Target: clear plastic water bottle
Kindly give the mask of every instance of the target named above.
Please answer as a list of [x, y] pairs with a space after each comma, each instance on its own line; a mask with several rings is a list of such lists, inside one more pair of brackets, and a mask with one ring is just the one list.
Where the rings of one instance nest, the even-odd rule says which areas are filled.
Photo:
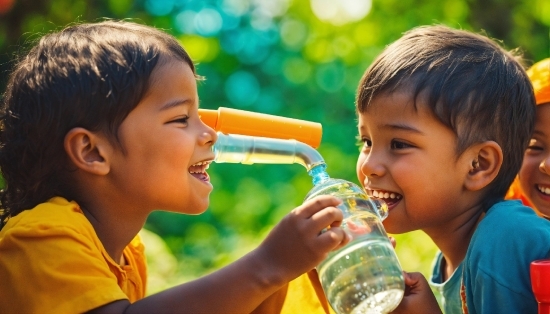
[[361, 188], [352, 182], [330, 178], [326, 171], [326, 163], [320, 154], [312, 147], [296, 140], [271, 138], [233, 134], [224, 134], [218, 131], [218, 140], [213, 148], [216, 162], [251, 164], [257, 163], [270, 164], [288, 164], [297, 163], [304, 166], [312, 178], [314, 186], [306, 197], [306, 201], [318, 195], [333, 195], [343, 200], [339, 207], [344, 214], [343, 228], [349, 235], [352, 240], [344, 247], [330, 253], [328, 257], [318, 265], [317, 269], [322, 286], [329, 302], [334, 310], [339, 314], [356, 313], [389, 313], [400, 303], [404, 293], [404, 280], [398, 259], [381, 222], [387, 215], [387, 205], [382, 201], [369, 198]]
[[334, 310], [339, 314], [352, 313], [388, 313], [397, 307], [403, 297], [405, 285], [401, 267], [396, 254], [381, 222], [387, 215], [387, 206], [383, 201], [369, 198], [361, 188], [352, 182], [339, 179], [332, 179], [326, 173], [323, 167], [315, 167], [310, 172], [315, 185], [305, 198], [307, 200], [319, 195], [333, 195], [341, 199], [343, 203], [339, 207], [344, 214], [342, 227], [352, 239], [346, 246], [330, 253], [328, 257], [318, 265], [317, 269], [322, 287], [329, 302]]

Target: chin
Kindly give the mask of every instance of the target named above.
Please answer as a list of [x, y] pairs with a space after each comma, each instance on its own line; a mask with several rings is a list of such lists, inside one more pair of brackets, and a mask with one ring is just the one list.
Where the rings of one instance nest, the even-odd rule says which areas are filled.
[[392, 234], [402, 234], [410, 231], [412, 231], [399, 225], [397, 221], [392, 221], [390, 217], [390, 216], [384, 220], [383, 223], [384, 228], [387, 233]]

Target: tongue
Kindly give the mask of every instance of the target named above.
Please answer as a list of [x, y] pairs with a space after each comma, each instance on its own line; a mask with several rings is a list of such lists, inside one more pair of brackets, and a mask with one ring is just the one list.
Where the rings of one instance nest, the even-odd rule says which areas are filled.
[[383, 201], [389, 206], [390, 206], [398, 202], [400, 200], [398, 199], [386, 198], [382, 198]]
[[208, 181], [209, 179], [209, 177], [207, 173], [191, 173], [191, 175], [200, 180], [204, 181]]

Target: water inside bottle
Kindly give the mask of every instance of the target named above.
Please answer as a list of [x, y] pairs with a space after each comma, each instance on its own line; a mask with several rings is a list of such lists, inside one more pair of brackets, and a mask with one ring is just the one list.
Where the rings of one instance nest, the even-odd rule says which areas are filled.
[[344, 248], [333, 253], [317, 267], [320, 280], [330, 304], [337, 313], [363, 313], [376, 314], [387, 313], [395, 309], [402, 299], [404, 291], [402, 273], [393, 248], [385, 238], [370, 238], [368, 239], [358, 239]]
[[387, 313], [395, 309], [402, 299], [404, 292], [404, 283], [401, 268], [396, 254], [381, 223], [382, 217], [379, 211], [375, 211], [376, 201], [369, 199], [362, 188], [351, 182], [339, 179], [331, 179], [326, 170], [326, 165], [322, 164], [311, 169], [308, 173], [312, 177], [314, 186], [307, 195], [306, 200], [319, 195], [334, 195], [343, 199], [344, 203], [339, 208], [344, 212], [344, 219], [341, 226], [349, 235], [352, 240], [346, 246], [330, 253], [324, 261], [319, 264], [317, 268], [322, 287], [332, 308], [339, 314], [357, 314], [361, 313], [378, 314]]

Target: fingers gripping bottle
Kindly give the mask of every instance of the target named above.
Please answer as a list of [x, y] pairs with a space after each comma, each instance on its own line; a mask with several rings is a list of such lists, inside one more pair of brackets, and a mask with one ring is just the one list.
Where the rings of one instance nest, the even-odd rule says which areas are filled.
[[351, 238], [350, 242], [344, 247], [329, 253], [328, 257], [318, 265], [317, 269], [321, 284], [328, 300], [334, 310], [339, 314], [350, 313], [388, 313], [397, 307], [403, 297], [405, 285], [401, 267], [396, 254], [381, 222], [388, 215], [387, 206], [383, 201], [369, 198], [361, 188], [352, 182], [330, 178], [325, 170], [326, 165], [319, 165], [309, 171], [315, 186], [306, 196], [306, 201], [318, 195], [334, 195], [341, 199], [342, 203], [339, 207], [345, 215], [341, 226]]

